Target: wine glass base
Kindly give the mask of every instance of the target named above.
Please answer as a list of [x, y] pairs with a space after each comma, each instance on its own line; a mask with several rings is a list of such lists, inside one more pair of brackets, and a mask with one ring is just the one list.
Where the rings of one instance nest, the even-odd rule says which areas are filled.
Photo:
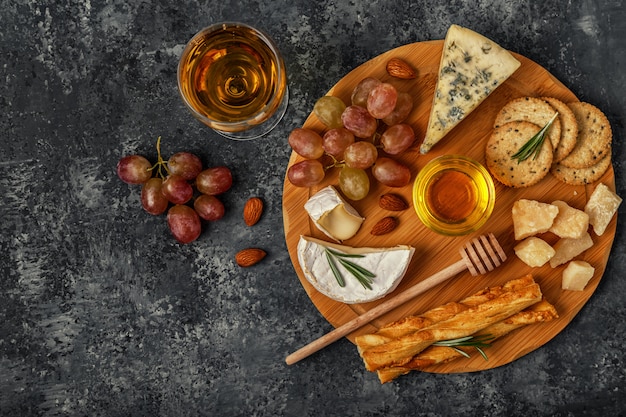
[[287, 86], [281, 103], [276, 110], [273, 116], [264, 122], [258, 125], [239, 132], [227, 132], [215, 129], [212, 130], [224, 137], [234, 140], [250, 140], [259, 138], [267, 134], [275, 128], [282, 119], [288, 106], [289, 98], [289, 90]]

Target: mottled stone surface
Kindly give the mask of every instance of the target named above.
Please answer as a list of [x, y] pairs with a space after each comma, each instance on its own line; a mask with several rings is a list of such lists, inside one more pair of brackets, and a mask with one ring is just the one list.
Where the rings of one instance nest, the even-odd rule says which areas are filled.
[[[626, 414], [624, 344], [626, 305], [625, 205], [619, 208], [618, 232], [606, 272], [596, 293], [571, 324], [544, 347], [504, 367], [480, 373], [447, 375], [414, 374], [382, 387], [374, 374], [365, 371], [353, 345], [345, 339], [293, 367], [283, 364], [287, 353], [332, 329], [307, 298], [295, 274], [285, 246], [281, 210], [282, 184], [289, 154], [287, 132], [302, 124], [316, 100], [353, 67], [387, 50], [411, 42], [442, 38], [451, 22], [467, 26], [542, 64], [581, 98], [604, 109], [614, 129], [614, 164], [619, 194], [626, 196], [624, 145], [626, 102], [626, 11], [621, 0], [541, 1], [524, 0], [382, 1], [250, 1], [0, 0], [0, 158], [0, 416], [449, 416], [453, 415], [536, 416], [617, 416]], [[274, 37], [286, 59], [292, 98], [284, 121], [268, 138], [244, 143], [228, 142], [194, 120], [179, 101], [176, 85], [176, 63], [186, 41], [201, 27], [220, 20], [237, 20], [256, 24]], [[162, 136], [164, 154], [186, 149], [198, 153], [206, 165], [229, 165], [235, 174], [234, 188], [223, 197], [228, 213], [222, 221], [208, 225], [200, 241], [181, 247], [170, 237], [164, 217], [151, 217], [140, 209], [139, 188], [120, 183], [114, 172], [120, 156], [137, 152], [155, 158], [155, 137]], [[233, 261], [234, 253], [252, 242], [268, 250], [268, 257], [256, 267], [241, 270]], [[255, 228], [245, 227], [240, 214], [245, 200], [254, 195], [264, 198], [267, 210]]]

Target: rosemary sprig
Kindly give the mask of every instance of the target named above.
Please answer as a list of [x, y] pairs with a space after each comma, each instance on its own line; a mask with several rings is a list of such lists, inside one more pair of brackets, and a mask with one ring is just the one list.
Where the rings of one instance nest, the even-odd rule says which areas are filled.
[[365, 288], [371, 290], [373, 279], [376, 275], [365, 268], [345, 258], [361, 258], [365, 255], [355, 254], [348, 254], [339, 252], [328, 248], [324, 248], [325, 254], [330, 267], [338, 283], [342, 287], [346, 286], [344, 278], [336, 264], [338, 262], [352, 275], [356, 278], [359, 283]]
[[517, 159], [518, 164], [529, 158], [531, 155], [535, 160], [541, 151], [543, 144], [545, 140], [546, 134], [548, 130], [558, 115], [558, 111], [545, 126], [536, 134], [523, 145], [515, 154], [511, 156], [511, 159]]
[[491, 346], [488, 342], [495, 338], [487, 333], [486, 335], [474, 336], [468, 336], [460, 338], [436, 342], [432, 344], [435, 346], [449, 347], [455, 350], [462, 355], [468, 358], [470, 357], [470, 355], [457, 347], [464, 346], [469, 346], [473, 347], [480, 353], [484, 360], [489, 360], [482, 348]]

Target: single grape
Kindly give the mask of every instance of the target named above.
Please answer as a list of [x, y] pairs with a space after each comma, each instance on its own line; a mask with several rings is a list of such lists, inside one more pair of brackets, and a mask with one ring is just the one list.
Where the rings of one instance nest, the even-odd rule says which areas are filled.
[[174, 204], [184, 204], [193, 198], [193, 188], [189, 182], [188, 182], [182, 177], [178, 175], [168, 175], [162, 183], [161, 193], [166, 197], [166, 199]]
[[409, 168], [402, 164], [390, 158], [384, 157], [379, 157], [372, 168], [372, 173], [375, 179], [386, 186], [395, 187], [402, 187], [408, 184], [411, 178], [411, 173]]
[[122, 181], [128, 184], [142, 184], [149, 180], [152, 176], [152, 172], [151, 170], [152, 164], [145, 157], [138, 155], [129, 155], [120, 159], [117, 165], [117, 175]]
[[340, 171], [338, 181], [341, 190], [347, 198], [355, 201], [363, 199], [368, 195], [370, 187], [370, 180], [365, 170], [344, 166]]
[[202, 219], [210, 221], [215, 221], [221, 219], [225, 213], [225, 209], [224, 205], [216, 196], [212, 195], [202, 194], [196, 198], [194, 202], [194, 209]]
[[341, 115], [346, 107], [345, 103], [340, 98], [333, 96], [324, 96], [317, 100], [314, 106], [313, 111], [320, 121], [330, 129], [337, 128], [343, 126], [341, 119]]
[[143, 184], [141, 194], [141, 203], [146, 212], [153, 215], [159, 215], [165, 212], [169, 204], [169, 201], [162, 192], [162, 186], [163, 180], [158, 177], [153, 177]]
[[194, 209], [186, 205], [174, 205], [169, 210], [167, 216], [167, 220], [170, 231], [177, 241], [184, 244], [189, 243], [197, 239], [201, 233], [201, 222], [198, 215]]
[[325, 171], [321, 162], [317, 160], [304, 160], [291, 166], [288, 170], [287, 175], [289, 180], [294, 186], [301, 187], [310, 187], [319, 183], [324, 179]]
[[371, 77], [366, 77], [359, 82], [352, 92], [351, 97], [351, 104], [366, 108], [367, 106], [367, 102], [370, 91], [375, 87], [381, 84], [381, 81], [375, 78]]
[[344, 153], [344, 161], [347, 166], [351, 168], [366, 169], [372, 166], [378, 157], [378, 152], [376, 147], [372, 143], [365, 141], [357, 141], [347, 147]]
[[353, 105], [347, 107], [345, 111], [342, 114], [342, 120], [344, 127], [354, 134], [357, 138], [369, 138], [375, 133], [378, 125], [377, 120], [368, 112], [366, 108], [359, 106]]
[[404, 92], [399, 92], [394, 110], [387, 116], [382, 119], [382, 120], [386, 125], [390, 126], [401, 123], [406, 120], [413, 108], [413, 100], [412, 96], [408, 93]]
[[381, 83], [381, 84], [373, 88], [368, 95], [367, 105], [367, 109], [371, 116], [377, 119], [382, 119], [390, 115], [395, 108], [398, 95], [396, 88], [392, 84], [386, 83]]
[[196, 178], [195, 182], [197, 190], [201, 193], [209, 195], [217, 195], [222, 193], [231, 188], [233, 180], [232, 178], [232, 174], [229, 168], [224, 166], [217, 167], [209, 168], [200, 172]]
[[322, 144], [323, 141], [321, 136], [316, 132], [310, 129], [302, 128], [294, 128], [291, 132], [288, 138], [288, 143], [295, 152], [305, 158], [310, 159], [318, 159], [323, 155], [324, 151]]
[[381, 136], [380, 141], [384, 151], [390, 154], [395, 155], [405, 151], [407, 149], [412, 145], [415, 139], [415, 134], [413, 128], [407, 124], [396, 124], [385, 130]]
[[344, 160], [344, 152], [347, 147], [355, 142], [355, 138], [353, 133], [343, 127], [328, 130], [323, 137], [323, 147], [326, 153], [333, 156], [336, 160]]
[[167, 162], [168, 169], [171, 175], [172, 174], [178, 175], [189, 181], [195, 179], [202, 170], [202, 163], [199, 157], [189, 152], [178, 152], [170, 157]]

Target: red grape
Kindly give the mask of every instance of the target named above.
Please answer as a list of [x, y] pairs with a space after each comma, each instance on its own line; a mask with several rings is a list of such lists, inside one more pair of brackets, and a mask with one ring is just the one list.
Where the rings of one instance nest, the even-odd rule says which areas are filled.
[[300, 187], [310, 187], [316, 185], [324, 179], [325, 171], [321, 162], [317, 160], [304, 160], [293, 165], [289, 168], [287, 173], [289, 181], [295, 186]]
[[383, 119], [393, 112], [396, 105], [398, 93], [395, 87], [388, 83], [381, 83], [381, 84], [373, 88], [368, 95], [367, 105], [367, 109], [371, 116], [377, 119]]
[[345, 111], [342, 114], [342, 120], [344, 127], [354, 134], [357, 138], [369, 138], [375, 133], [378, 125], [376, 119], [370, 114], [366, 108], [354, 105], [347, 107]]
[[178, 175], [187, 180], [193, 180], [202, 170], [202, 163], [199, 157], [189, 152], [178, 152], [170, 157], [167, 164], [170, 174]]
[[220, 219], [224, 216], [225, 212], [225, 208], [223, 203], [215, 196], [211, 195], [202, 194], [195, 199], [194, 204], [194, 208], [200, 217], [205, 220], [211, 221], [215, 221]]
[[194, 209], [186, 205], [175, 205], [169, 209], [167, 216], [168, 225], [171, 232], [177, 241], [184, 244], [189, 243], [195, 240], [200, 236], [201, 230], [201, 224], [199, 216]]
[[403, 152], [411, 146], [415, 139], [414, 129], [409, 124], [396, 124], [385, 130], [381, 136], [380, 140], [384, 151], [393, 155]]
[[143, 184], [141, 194], [141, 203], [145, 211], [153, 215], [159, 215], [165, 212], [169, 204], [169, 201], [162, 192], [162, 186], [163, 180], [158, 177], [153, 177]]
[[365, 141], [357, 141], [346, 148], [344, 155], [344, 160], [346, 165], [351, 168], [366, 169], [373, 165], [377, 158], [378, 154], [377, 148], [372, 143]]
[[370, 91], [375, 87], [381, 84], [381, 80], [371, 77], [366, 77], [360, 81], [354, 89], [351, 96], [351, 104], [366, 108], [367, 106], [367, 102]]
[[411, 176], [410, 169], [402, 164], [390, 158], [382, 157], [376, 160], [376, 162], [372, 168], [372, 173], [376, 180], [385, 185], [392, 187], [401, 187], [406, 185], [410, 182]]
[[117, 165], [117, 175], [122, 181], [128, 184], [142, 184], [149, 180], [152, 176], [152, 172], [151, 170], [152, 164], [145, 157], [138, 155], [129, 155], [120, 159]]
[[355, 137], [351, 132], [343, 127], [332, 129], [326, 132], [323, 137], [323, 147], [326, 153], [333, 156], [336, 160], [342, 160], [344, 157], [344, 150], [350, 145], [355, 142]]
[[382, 119], [383, 122], [389, 126], [401, 123], [408, 117], [413, 107], [413, 100], [412, 96], [408, 93], [404, 92], [399, 92], [394, 110], [387, 116]]
[[294, 128], [291, 132], [288, 138], [288, 142], [292, 149], [298, 154], [308, 159], [318, 159], [323, 155], [324, 149], [322, 146], [322, 137], [316, 132], [312, 130], [304, 128]]
[[163, 182], [161, 192], [171, 202], [174, 204], [184, 204], [192, 198], [193, 194], [193, 187], [182, 177], [178, 175], [168, 175]]
[[209, 168], [200, 172], [196, 178], [196, 187], [200, 193], [211, 195], [218, 195], [228, 190], [232, 185], [232, 174], [229, 168], [223, 166], [218, 167]]

